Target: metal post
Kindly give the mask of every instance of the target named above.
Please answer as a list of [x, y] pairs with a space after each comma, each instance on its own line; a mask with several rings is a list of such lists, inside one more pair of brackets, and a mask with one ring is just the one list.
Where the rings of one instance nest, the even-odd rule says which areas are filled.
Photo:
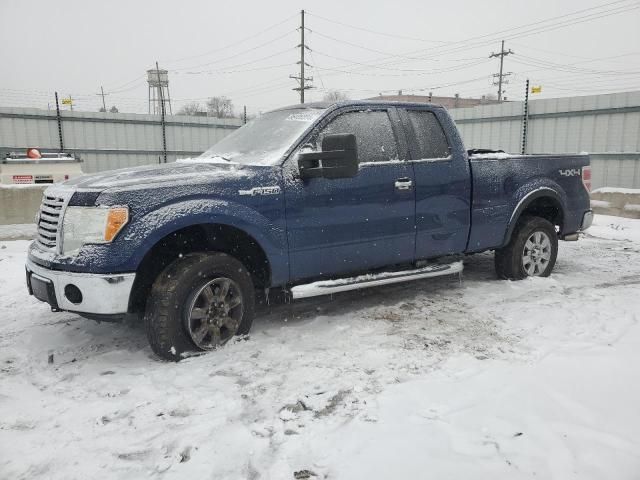
[[502, 40], [501, 45], [500, 64], [499, 79], [498, 100], [499, 101], [503, 100], [502, 99], [502, 91], [503, 73], [503, 69], [504, 53], [504, 40]]
[[243, 111], [243, 123], [246, 124], [247, 122], [247, 108], [245, 104]]
[[60, 152], [64, 152], [64, 147], [62, 127], [62, 122], [59, 104], [58, 94], [56, 90], [55, 95], [56, 113], [58, 128], [59, 138]]
[[106, 113], [106, 109], [105, 94], [103, 88], [103, 86], [101, 86], [101, 94], [100, 94], [102, 97], [103, 109]]
[[159, 98], [161, 110], [160, 109], [161, 117], [162, 138], [163, 144], [163, 153], [164, 163], [167, 163], [167, 157], [166, 136], [165, 113], [164, 101], [163, 97], [162, 86], [161, 86], [159, 70], [158, 62], [156, 60], [156, 68], [157, 78], [159, 86]]
[[523, 123], [522, 144], [521, 153], [523, 156], [526, 152], [527, 140], [528, 114], [528, 108], [529, 86], [529, 78], [526, 81], [526, 86], [524, 106], [523, 117]]
[[300, 66], [300, 103], [304, 105], [305, 99], [304, 100], [305, 85], [305, 58], [304, 60], [305, 42], [304, 38], [305, 28], [304, 19], [305, 11], [301, 9], [301, 46], [300, 51], [301, 55]]

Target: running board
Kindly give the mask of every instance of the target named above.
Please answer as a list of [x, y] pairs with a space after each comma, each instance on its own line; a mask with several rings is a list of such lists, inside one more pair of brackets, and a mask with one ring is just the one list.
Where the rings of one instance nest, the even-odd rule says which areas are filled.
[[417, 269], [373, 274], [367, 274], [355, 277], [332, 280], [320, 281], [308, 284], [300, 285], [291, 288], [290, 292], [293, 299], [297, 299], [323, 295], [383, 285], [403, 282], [420, 279], [460, 273], [463, 269], [463, 261], [456, 261], [448, 264], [436, 264]]

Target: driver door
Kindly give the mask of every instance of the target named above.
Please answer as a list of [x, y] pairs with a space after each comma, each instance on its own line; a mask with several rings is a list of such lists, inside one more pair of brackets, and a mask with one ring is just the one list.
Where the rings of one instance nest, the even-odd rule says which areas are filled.
[[412, 165], [406, 161], [406, 143], [395, 109], [383, 109], [343, 111], [333, 114], [307, 142], [319, 146], [325, 134], [355, 134], [360, 165], [355, 177], [334, 179], [314, 178], [303, 180], [294, 177], [297, 172], [297, 155], [291, 155], [285, 175], [293, 179], [285, 182], [285, 196], [291, 281], [321, 277], [332, 277], [400, 263], [413, 262], [415, 252], [415, 184]]

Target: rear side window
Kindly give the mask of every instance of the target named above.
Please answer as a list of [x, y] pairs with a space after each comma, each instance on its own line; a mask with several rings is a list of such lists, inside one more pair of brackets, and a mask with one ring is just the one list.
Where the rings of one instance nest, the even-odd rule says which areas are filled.
[[415, 135], [418, 159], [441, 158], [445, 158], [449, 156], [449, 147], [443, 130], [435, 115], [431, 112], [426, 111], [408, 110], [407, 114]]
[[358, 112], [348, 112], [340, 115], [323, 128], [317, 140], [317, 146], [319, 150], [324, 135], [333, 134], [354, 134], [356, 138], [359, 159], [360, 163], [398, 160], [398, 148], [390, 119], [386, 111], [360, 111]]

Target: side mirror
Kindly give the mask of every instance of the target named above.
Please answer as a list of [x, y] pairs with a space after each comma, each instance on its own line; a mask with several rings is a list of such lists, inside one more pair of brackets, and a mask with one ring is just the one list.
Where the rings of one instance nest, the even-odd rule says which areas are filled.
[[318, 152], [307, 152], [298, 154], [298, 162], [300, 177], [303, 179], [322, 177], [330, 179], [354, 177], [358, 171], [358, 160], [356, 140], [355, 135], [351, 134], [334, 134], [324, 136], [322, 142], [322, 151]]

